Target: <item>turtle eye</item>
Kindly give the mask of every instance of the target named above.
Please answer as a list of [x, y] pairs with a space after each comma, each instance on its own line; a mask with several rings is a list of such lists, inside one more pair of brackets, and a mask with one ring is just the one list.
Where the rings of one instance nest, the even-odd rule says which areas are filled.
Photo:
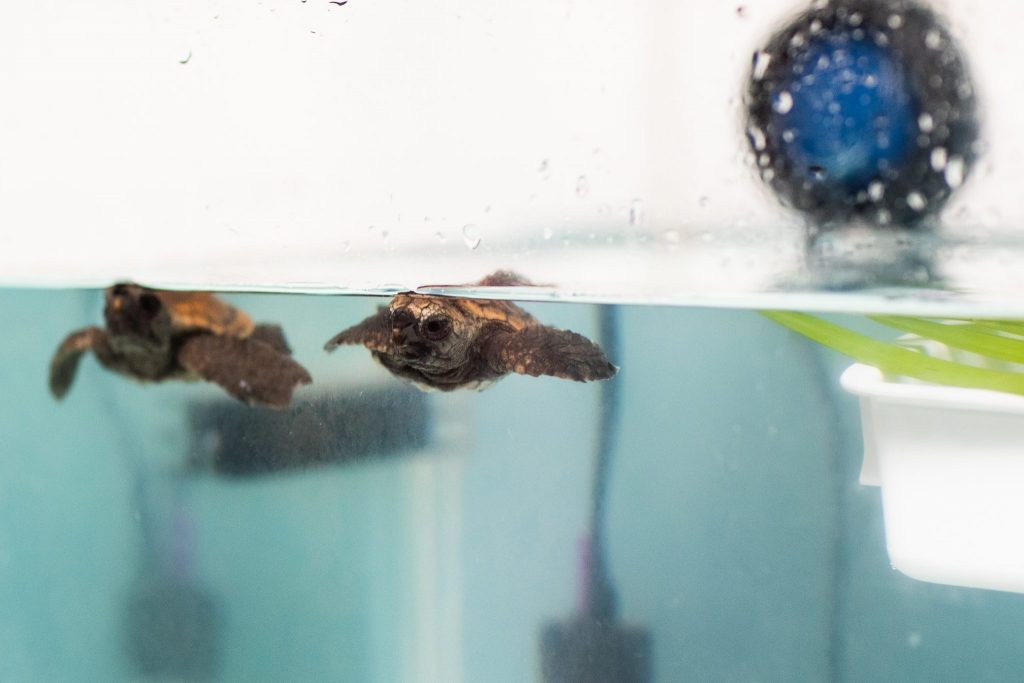
[[449, 318], [441, 316], [436, 316], [428, 319], [422, 326], [422, 332], [423, 336], [432, 341], [439, 341], [448, 337], [452, 331], [452, 325]]
[[140, 296], [139, 301], [139, 306], [143, 313], [153, 317], [161, 308], [161, 303], [158, 297], [149, 293], [147, 293]]

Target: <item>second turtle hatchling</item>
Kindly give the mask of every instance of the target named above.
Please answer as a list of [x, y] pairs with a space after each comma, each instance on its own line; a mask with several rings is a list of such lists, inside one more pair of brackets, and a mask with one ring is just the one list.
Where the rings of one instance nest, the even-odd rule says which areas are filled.
[[[374, 358], [395, 375], [410, 381], [423, 389], [448, 391], [461, 388], [482, 389], [509, 373], [537, 376], [546, 375], [579, 381], [603, 380], [611, 377], [618, 371], [597, 345], [580, 334], [543, 325], [523, 309], [509, 301], [446, 297], [408, 292], [396, 295], [388, 306], [380, 308], [376, 314], [333, 337], [325, 346], [327, 352], [347, 343], [363, 345], [370, 349]], [[480, 281], [477, 286], [515, 286], [531, 284], [514, 273], [499, 271]]]
[[202, 379], [218, 384], [234, 397], [246, 403], [282, 408], [289, 405], [295, 386], [312, 383], [309, 373], [292, 358], [281, 328], [277, 325], [255, 324], [247, 314], [207, 292], [182, 292], [155, 290], [132, 284], [119, 284], [105, 290], [105, 328], [89, 327], [71, 333], [58, 348], [50, 365], [49, 387], [58, 400], [68, 393], [83, 354], [89, 350], [105, 368], [141, 381], [187, 380]]

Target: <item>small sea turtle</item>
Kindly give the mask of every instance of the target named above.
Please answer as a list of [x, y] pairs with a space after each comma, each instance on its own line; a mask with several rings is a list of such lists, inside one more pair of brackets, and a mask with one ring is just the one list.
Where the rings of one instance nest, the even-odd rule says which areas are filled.
[[[520, 307], [509, 301], [457, 298], [409, 293], [396, 294], [388, 306], [379, 308], [376, 314], [335, 336], [324, 347], [328, 352], [343, 344], [362, 344], [371, 350], [373, 357], [395, 375], [410, 381], [423, 389], [452, 390], [462, 388], [483, 389], [510, 372], [535, 376], [547, 375], [579, 381], [608, 379], [618, 371], [598, 346], [580, 334], [543, 325]], [[499, 271], [479, 281], [478, 286], [520, 286], [531, 284], [513, 272]]]
[[181, 292], [154, 290], [131, 284], [119, 284], [106, 289], [104, 315], [107, 328], [89, 327], [72, 333], [60, 345], [50, 365], [49, 387], [54, 396], [60, 400], [70, 388], [83, 353], [91, 350], [103, 367], [141, 381], [186, 380], [202, 379], [215, 382], [244, 403], [287, 407], [296, 385], [311, 383], [311, 376], [292, 357], [280, 326], [254, 323], [247, 314], [206, 292]]

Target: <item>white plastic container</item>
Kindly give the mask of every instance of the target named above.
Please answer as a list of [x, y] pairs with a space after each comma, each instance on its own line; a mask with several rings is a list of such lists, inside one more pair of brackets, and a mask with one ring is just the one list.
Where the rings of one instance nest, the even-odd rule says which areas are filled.
[[855, 363], [842, 374], [842, 387], [860, 397], [865, 449], [861, 483], [881, 486], [888, 551], [894, 568], [915, 579], [953, 585], [1024, 592], [1024, 398], [996, 392], [887, 380], [877, 368]]

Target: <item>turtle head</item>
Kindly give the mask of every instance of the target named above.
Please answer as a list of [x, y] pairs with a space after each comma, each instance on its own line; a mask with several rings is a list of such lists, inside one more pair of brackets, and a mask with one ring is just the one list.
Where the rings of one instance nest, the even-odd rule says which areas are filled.
[[161, 343], [170, 339], [172, 328], [171, 315], [156, 292], [138, 285], [121, 283], [106, 289], [104, 315], [108, 331], [114, 335], [132, 336]]
[[429, 373], [445, 372], [461, 366], [469, 359], [472, 347], [481, 329], [481, 321], [463, 312], [458, 305], [457, 300], [412, 294], [398, 294], [389, 306], [391, 353], [405, 364]]

